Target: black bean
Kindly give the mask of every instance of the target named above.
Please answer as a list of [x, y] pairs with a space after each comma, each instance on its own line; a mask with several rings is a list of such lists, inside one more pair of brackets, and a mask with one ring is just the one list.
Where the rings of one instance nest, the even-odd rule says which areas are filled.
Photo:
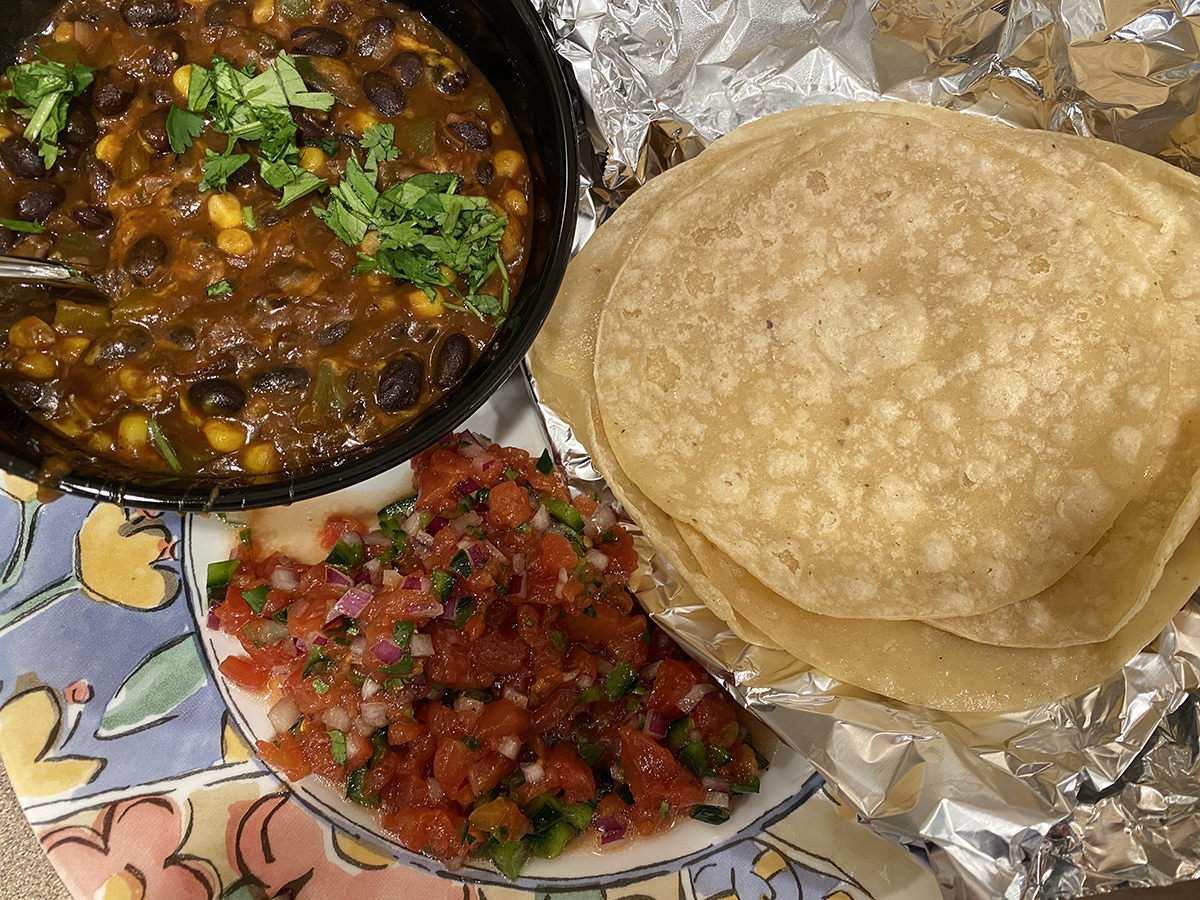
[[72, 212], [72, 217], [85, 231], [104, 232], [112, 228], [114, 221], [113, 215], [107, 207], [98, 205], [89, 205], [77, 209]]
[[327, 6], [326, 15], [327, 20], [334, 24], [340, 24], [349, 20], [352, 15], [350, 8], [341, 0], [334, 0]]
[[383, 116], [392, 117], [399, 115], [405, 108], [407, 104], [407, 97], [403, 89], [397, 81], [382, 71], [375, 70], [367, 73], [363, 79], [363, 87], [366, 97]]
[[251, 377], [251, 388], [257, 392], [272, 392], [276, 391], [291, 392], [300, 391], [307, 387], [310, 381], [310, 373], [305, 369], [298, 366], [285, 366], [259, 371]]
[[410, 408], [417, 402], [423, 386], [424, 376], [423, 367], [419, 359], [409, 353], [387, 363], [380, 373], [376, 393], [376, 401], [379, 407], [387, 412], [395, 412]]
[[66, 198], [66, 191], [56, 183], [32, 188], [15, 205], [16, 217], [23, 220], [40, 222], [44, 222]]
[[67, 143], [77, 146], [86, 146], [96, 139], [98, 132], [96, 120], [90, 109], [77, 102], [71, 104], [68, 113], [63, 135]]
[[6, 253], [12, 249], [17, 239], [16, 233], [7, 228], [0, 226], [0, 253]]
[[251, 301], [254, 308], [262, 312], [268, 313], [272, 313], [296, 303], [296, 298], [288, 296], [257, 296]]
[[472, 345], [470, 341], [463, 334], [455, 332], [447, 337], [438, 351], [435, 363], [434, 382], [437, 386], [445, 388], [452, 386], [462, 379], [470, 366]]
[[110, 168], [103, 162], [93, 156], [86, 156], [81, 163], [80, 167], [91, 188], [93, 200], [100, 202], [105, 202], [113, 181], [113, 174]]
[[492, 162], [486, 160], [482, 160], [477, 164], [475, 173], [478, 184], [482, 186], [490, 185], [494, 179], [495, 175], [495, 171]]
[[419, 55], [410, 51], [404, 51], [393, 58], [388, 65], [396, 74], [403, 87], [411, 90], [419, 81], [425, 69], [425, 64]]
[[286, 219], [286, 214], [273, 207], [269, 208], [259, 216], [259, 224], [261, 228], [269, 228], [278, 224]]
[[295, 30], [291, 36], [294, 46], [295, 52], [311, 55], [331, 57], [339, 57], [345, 54], [348, 48], [348, 42], [346, 38], [337, 32], [330, 29], [318, 26], [307, 26]]
[[150, 278], [166, 259], [167, 248], [162, 239], [155, 235], [146, 235], [133, 244], [125, 256], [124, 265], [125, 269], [139, 281], [144, 281]]
[[438, 90], [447, 95], [455, 95], [461, 93], [468, 86], [469, 76], [465, 71], [455, 68], [449, 68], [440, 65], [433, 68], [431, 75]]
[[231, 415], [239, 411], [245, 405], [247, 398], [245, 392], [234, 382], [221, 378], [207, 378], [190, 385], [187, 394], [189, 401], [197, 408], [207, 415]]
[[12, 135], [0, 142], [0, 158], [3, 162], [6, 169], [12, 174], [21, 178], [34, 179], [46, 177], [47, 171], [44, 162], [31, 142], [21, 136]]
[[257, 181], [259, 168], [258, 164], [252, 158], [240, 167], [228, 177], [228, 182], [236, 186], [243, 187], [250, 187]]
[[124, 112], [132, 102], [136, 93], [137, 85], [133, 78], [123, 71], [116, 69], [109, 69], [97, 74], [94, 84], [92, 104], [97, 112], [105, 116], [116, 116]]
[[231, 0], [216, 0], [205, 10], [204, 19], [204, 25], [211, 27], [217, 27], [231, 25], [247, 26], [249, 22], [249, 16], [246, 4]]
[[319, 346], [325, 347], [330, 346], [340, 341], [349, 333], [352, 323], [348, 320], [344, 320], [327, 326], [318, 333], [317, 341]]
[[448, 123], [448, 128], [464, 142], [468, 148], [478, 151], [487, 150], [491, 145], [491, 137], [490, 132], [486, 127], [471, 121], [463, 120]]
[[152, 74], [165, 78], [172, 75], [177, 66], [177, 61], [181, 58], [178, 52], [169, 48], [154, 48], [147, 57], [147, 67]]
[[372, 56], [377, 52], [389, 45], [396, 26], [395, 20], [386, 16], [377, 16], [368, 20], [364, 25], [362, 33], [355, 46], [355, 52], [361, 56]]
[[167, 153], [171, 148], [167, 128], [168, 109], [163, 106], [147, 114], [141, 121], [139, 125], [139, 132], [147, 144], [158, 153]]
[[321, 123], [311, 111], [301, 111], [294, 115], [298, 134], [305, 143], [329, 139], [327, 123]]
[[168, 334], [168, 339], [178, 347], [184, 350], [193, 350], [197, 345], [197, 337], [195, 332], [191, 327], [184, 325], [173, 328]]
[[118, 362], [137, 356], [152, 345], [153, 339], [149, 331], [140, 325], [130, 324], [122, 324], [112, 328], [94, 340], [84, 355], [84, 360], [89, 366], [98, 362]]
[[46, 416], [52, 416], [57, 413], [61, 398], [52, 384], [40, 383], [21, 378], [17, 378], [4, 385], [5, 389], [14, 402], [23, 409], [36, 412]]
[[173, 191], [172, 198], [169, 205], [171, 209], [183, 216], [189, 218], [199, 212], [204, 204], [204, 200], [195, 186], [190, 184], [182, 184]]
[[124, 0], [120, 8], [120, 13], [125, 22], [132, 27], [147, 27], [171, 25], [176, 23], [181, 17], [181, 11], [174, 0]]

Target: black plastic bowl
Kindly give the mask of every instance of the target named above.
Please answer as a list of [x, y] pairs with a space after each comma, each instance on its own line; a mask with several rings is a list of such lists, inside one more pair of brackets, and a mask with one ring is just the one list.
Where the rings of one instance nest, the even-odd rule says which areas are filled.
[[[231, 510], [278, 505], [340, 489], [400, 465], [462, 423], [505, 381], [522, 359], [549, 311], [572, 248], [577, 202], [577, 166], [574, 107], [571, 88], [543, 26], [527, 0], [408, 0], [405, 5], [422, 13], [462, 48], [486, 75], [503, 98], [521, 135], [531, 164], [535, 211], [529, 265], [522, 289], [513, 302], [513, 312], [500, 333], [455, 390], [401, 430], [375, 442], [277, 480], [153, 474], [96, 460], [32, 420], [0, 393], [0, 468], [60, 491], [147, 509], [194, 510]], [[7, 0], [0, 22], [0, 63], [9, 64], [21, 39], [39, 31], [59, 0]]]

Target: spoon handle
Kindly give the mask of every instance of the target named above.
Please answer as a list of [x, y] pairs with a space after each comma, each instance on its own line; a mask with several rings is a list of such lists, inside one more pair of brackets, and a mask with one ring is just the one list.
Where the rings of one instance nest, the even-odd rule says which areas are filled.
[[19, 281], [30, 283], [79, 283], [83, 281], [77, 271], [66, 265], [59, 263], [0, 254], [0, 280]]

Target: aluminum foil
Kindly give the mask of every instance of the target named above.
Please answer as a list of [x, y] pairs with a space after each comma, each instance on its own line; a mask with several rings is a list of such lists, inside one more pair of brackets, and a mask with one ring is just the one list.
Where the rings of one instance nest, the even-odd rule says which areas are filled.
[[[579, 243], [641, 183], [701, 151], [719, 135], [763, 115], [806, 104], [889, 98], [974, 110], [1015, 125], [1073, 132], [1116, 141], [1200, 172], [1200, 0], [1164, 4], [1149, 0], [812, 0], [540, 0], [539, 7], [584, 97], [585, 147]], [[746, 705], [815, 765], [851, 810], [876, 830], [925, 851], [947, 899], [966, 900], [1073, 898], [1124, 887], [1160, 885], [1200, 876], [1200, 603], [1194, 598], [1157, 640], [1108, 682], [1081, 696], [1015, 715], [955, 715], [908, 707], [835, 681], [779, 652], [745, 645], [682, 589], [668, 563], [648, 550], [652, 579], [640, 598], [653, 616], [704, 661]], [[601, 479], [567, 425], [543, 408], [548, 436], [579, 487], [594, 491]]]

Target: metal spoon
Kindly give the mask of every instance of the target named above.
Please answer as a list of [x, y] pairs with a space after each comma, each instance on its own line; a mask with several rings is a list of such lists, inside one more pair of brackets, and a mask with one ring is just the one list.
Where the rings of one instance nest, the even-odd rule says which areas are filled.
[[57, 262], [0, 254], [0, 281], [14, 281], [32, 285], [43, 284], [81, 286], [90, 288], [103, 296], [103, 291], [82, 271], [72, 266]]

